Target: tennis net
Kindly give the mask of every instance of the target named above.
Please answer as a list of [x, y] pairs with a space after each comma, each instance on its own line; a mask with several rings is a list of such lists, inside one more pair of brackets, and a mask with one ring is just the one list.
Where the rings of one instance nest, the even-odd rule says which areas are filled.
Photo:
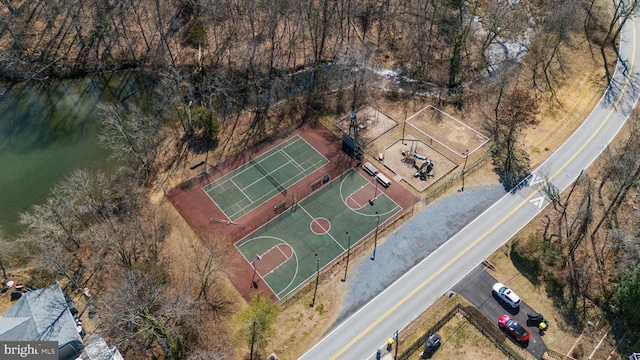
[[260, 171], [277, 189], [286, 196], [286, 189], [268, 172], [260, 165], [258, 161], [256, 161], [251, 155], [250, 158], [250, 163]]

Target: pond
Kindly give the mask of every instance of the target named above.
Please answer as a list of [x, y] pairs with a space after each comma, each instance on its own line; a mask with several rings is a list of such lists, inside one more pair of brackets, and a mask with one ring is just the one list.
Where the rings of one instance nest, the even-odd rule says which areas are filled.
[[15, 237], [22, 229], [19, 223], [19, 214], [44, 201], [53, 187], [76, 169], [81, 168], [96, 170], [100, 169], [108, 171], [116, 166], [109, 159], [109, 152], [98, 143], [99, 126], [97, 106], [100, 102], [111, 101], [125, 97], [135, 92], [136, 84], [132, 77], [113, 76], [111, 77], [98, 77], [77, 81], [52, 81], [14, 85], [0, 84], [0, 133], [0, 225], [7, 238]]

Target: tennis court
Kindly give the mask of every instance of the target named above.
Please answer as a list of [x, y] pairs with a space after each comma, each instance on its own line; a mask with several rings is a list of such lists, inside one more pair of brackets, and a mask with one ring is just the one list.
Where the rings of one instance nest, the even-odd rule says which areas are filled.
[[253, 279], [247, 281], [247, 286], [268, 286], [279, 300], [290, 294], [309, 279], [316, 274], [316, 260], [322, 268], [345, 253], [347, 249], [374, 232], [378, 224], [382, 224], [403, 208], [387, 196], [383, 189], [353, 169], [346, 172], [255, 231], [236, 243], [236, 247], [253, 268]]
[[229, 220], [235, 221], [275, 196], [279, 194], [286, 196], [286, 189], [313, 172], [328, 163], [328, 160], [301, 137], [296, 135], [254, 159], [250, 157], [250, 161], [212, 183], [207, 185], [203, 189], [211, 199], [222, 211]]

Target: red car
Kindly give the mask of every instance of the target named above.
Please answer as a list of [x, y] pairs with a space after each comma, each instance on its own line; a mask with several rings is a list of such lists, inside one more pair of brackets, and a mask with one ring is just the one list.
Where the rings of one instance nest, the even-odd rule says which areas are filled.
[[530, 337], [530, 333], [522, 326], [512, 318], [508, 315], [503, 315], [499, 318], [498, 323], [500, 328], [504, 329], [519, 341], [524, 342], [528, 341]]

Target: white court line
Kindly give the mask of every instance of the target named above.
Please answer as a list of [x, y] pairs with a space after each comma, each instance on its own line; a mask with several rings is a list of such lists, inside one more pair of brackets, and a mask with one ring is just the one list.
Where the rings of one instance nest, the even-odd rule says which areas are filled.
[[311, 148], [325, 160], [325, 163], [322, 165], [329, 163], [329, 160], [319, 151], [303, 138], [301, 137], [299, 138], [303, 141]]
[[[330, 233], [327, 233], [328, 236], [337, 244], [341, 247], [343, 251], [346, 250]], [[299, 207], [313, 220], [315, 219], [303, 206], [299, 204]]]
[[232, 183], [238, 190], [240, 190], [243, 195], [249, 200], [252, 205], [253, 201], [243, 190], [243, 189], [238, 186], [232, 179], [227, 180]]
[[[325, 229], [322, 225], [317, 222], [319, 227], [325, 232], [323, 233], [328, 233], [331, 228], [330, 222], [329, 220], [325, 218], [329, 223], [329, 227]], [[315, 221], [316, 221], [316, 219], [312, 220]]]
[[[357, 208], [358, 210], [363, 208], [365, 206], [363, 205], [362, 205], [353, 198], [353, 194], [352, 192], [345, 200], [345, 205], [347, 205], [347, 207], [349, 207], [348, 204], [346, 204], [346, 200], [350, 199], [349, 198], [359, 207]], [[359, 189], [355, 191], [357, 191], [361, 190], [364, 186]]]
[[230, 216], [225, 212], [223, 208], [218, 205], [217, 203], [206, 190], [202, 189], [205, 194], [222, 212], [227, 218], [227, 219], [231, 220]]
[[[226, 216], [231, 220], [244, 216], [248, 213], [246, 210], [252, 211], [251, 207], [256, 203], [261, 202], [264, 198], [271, 199], [279, 193], [277, 188], [253, 200], [243, 191], [261, 180], [264, 176], [243, 188], [239, 187], [233, 180], [236, 176], [239, 176], [250, 169], [257, 167], [248, 161], [240, 167], [227, 174], [215, 181], [204, 186], [203, 189], [207, 195]], [[291, 139], [286, 141], [278, 146], [273, 148], [266, 153], [259, 156], [260, 161], [256, 161], [261, 163], [264, 159], [268, 159], [278, 153], [286, 154], [297, 167], [303, 170], [290, 180], [293, 180], [292, 184], [288, 182], [279, 184], [285, 188], [292, 186], [330, 161], [299, 135], [295, 135]], [[233, 213], [228, 215], [215, 201], [209, 192], [223, 185], [230, 180], [243, 194], [251, 202]], [[317, 164], [312, 164], [313, 171], [309, 171], [311, 169], [305, 169], [289, 156], [282, 150], [300, 141], [303, 142], [311, 149], [321, 156], [322, 160]], [[288, 162], [268, 173], [270, 175], [289, 163]]]
[[[289, 259], [291, 258], [289, 257], [281, 250], [279, 246], [276, 246], [277, 250], [285, 257], [285, 262]], [[287, 244], [287, 246], [291, 246], [289, 245]]]
[[[370, 183], [377, 180], [368, 180], [355, 169], [350, 169], [351, 173], [345, 173], [346, 175], [341, 179], [339, 188], [340, 196], [341, 200], [345, 206], [349, 211], [353, 212], [362, 216], [377, 216], [374, 214], [367, 214], [357, 211], [360, 209], [353, 209], [346, 204], [346, 200], [350, 195], [346, 196], [343, 192], [343, 185], [347, 178], [354, 174], [356, 174], [363, 178], [367, 182], [355, 190], [357, 191], [368, 185], [375, 186], [375, 184]], [[390, 197], [385, 194], [382, 187], [377, 190], [381, 193], [375, 199], [383, 195], [390, 201], [395, 205], [395, 207], [386, 212], [377, 215], [383, 216], [392, 213], [393, 217], [404, 209]], [[396, 212], [396, 208], [401, 209]], [[353, 191], [348, 194], [352, 194], [354, 191]]]
[[[274, 169], [271, 171], [267, 172], [267, 175], [273, 177], [271, 174], [275, 173], [277, 171], [290, 163], [287, 162]], [[265, 179], [270, 180], [266, 177], [268, 176], [263, 176], [262, 177], [246, 186], [245, 189], [256, 184], [258, 182], [263, 179]], [[280, 186], [285, 187], [285, 185], [279, 183]], [[262, 173], [255, 165], [254, 167], [259, 171]], [[273, 179], [276, 181], [278, 181], [274, 179], [276, 178]]]
[[292, 163], [299, 169], [303, 172], [304, 172], [308, 171], [305, 169], [296, 162], [288, 153], [284, 151], [280, 151], [283, 155], [289, 159], [291, 163]]
[[[204, 188], [208, 188], [204, 191], [208, 191], [215, 188], [220, 186], [226, 182], [231, 180], [252, 168], [255, 168], [255, 166], [249, 162], [244, 163], [244, 164], [225, 175], [215, 181], [204, 186]], [[269, 150], [265, 153], [258, 157], [260, 158], [265, 157], [259, 161], [256, 159], [256, 162], [262, 162], [262, 160], [267, 159], [278, 153], [283, 149], [295, 143], [299, 140], [303, 140], [299, 135], [295, 135], [295, 136], [279, 145]]]

